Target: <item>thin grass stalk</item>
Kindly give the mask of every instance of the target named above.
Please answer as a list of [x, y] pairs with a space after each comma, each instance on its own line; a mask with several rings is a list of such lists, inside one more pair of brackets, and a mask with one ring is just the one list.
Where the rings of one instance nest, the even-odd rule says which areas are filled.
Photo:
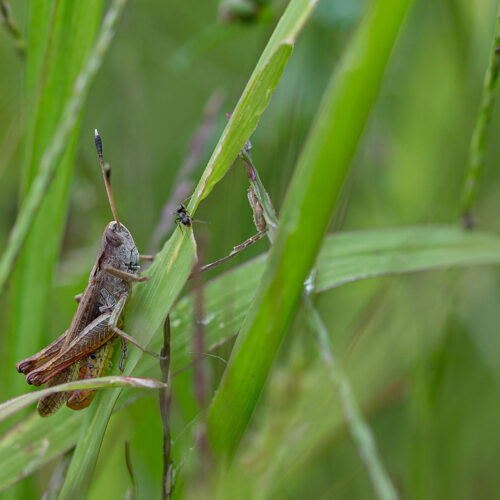
[[173, 474], [172, 443], [170, 424], [171, 390], [171, 376], [170, 371], [171, 349], [171, 342], [170, 338], [171, 331], [170, 316], [167, 316], [164, 326], [164, 338], [161, 353], [163, 359], [159, 362], [162, 374], [162, 381], [166, 383], [166, 387], [159, 391], [159, 397], [160, 411], [163, 429], [163, 465], [162, 488], [162, 500], [169, 500], [173, 489]]
[[484, 79], [480, 108], [472, 136], [469, 151], [468, 165], [466, 174], [462, 204], [462, 226], [468, 229], [472, 229], [475, 224], [472, 213], [472, 209], [477, 196], [478, 186], [484, 167], [487, 144], [487, 135], [493, 111], [498, 83], [500, 68], [500, 3], [499, 5], [496, 24], [495, 34], [490, 52], [489, 60]]
[[213, 134], [216, 124], [217, 115], [222, 105], [224, 98], [222, 92], [216, 90], [209, 98], [204, 108], [202, 121], [193, 134], [190, 141], [186, 155], [180, 167], [172, 184], [172, 188], [169, 196], [162, 209], [160, 218], [153, 232], [149, 246], [151, 252], [157, 252], [161, 242], [169, 232], [173, 226], [173, 215], [177, 206], [186, 199], [193, 189], [194, 183], [192, 177], [193, 173], [199, 165], [207, 145]]
[[358, 406], [349, 380], [339, 363], [335, 360], [327, 328], [308, 294], [304, 294], [303, 301], [307, 315], [307, 320], [311, 329], [316, 335], [318, 346], [324, 362], [328, 369], [329, 378], [337, 392], [339, 402], [350, 433], [368, 473], [376, 496], [381, 500], [396, 500], [398, 495], [379, 455], [374, 434], [365, 420]]
[[24, 59], [26, 52], [26, 42], [17, 24], [11, 16], [10, 7], [7, 1], [2, 0], [0, 3], [0, 18], [9, 34], [11, 35], [15, 42], [15, 45], [17, 52], [22, 59]]

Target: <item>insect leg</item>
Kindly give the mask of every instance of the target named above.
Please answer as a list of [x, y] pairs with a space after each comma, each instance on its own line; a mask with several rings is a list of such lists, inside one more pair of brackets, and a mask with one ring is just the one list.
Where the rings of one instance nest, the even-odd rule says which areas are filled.
[[176, 217], [175, 219], [175, 223], [177, 227], [182, 232], [180, 233], [184, 234], [184, 228], [185, 226], [181, 223], [181, 219], [180, 217]]
[[44, 363], [59, 352], [63, 345], [68, 331], [65, 331], [63, 334], [50, 344], [40, 351], [32, 356], [20, 361], [16, 364], [16, 368], [18, 372], [25, 374], [31, 371], [40, 365]]
[[141, 345], [135, 338], [113, 325], [110, 325], [110, 329], [117, 335], [123, 339], [129, 342], [138, 348], [142, 351], [160, 360], [164, 360], [165, 358], [158, 354]]
[[126, 360], [127, 356], [127, 347], [126, 340], [122, 337], [120, 338], [121, 344], [121, 354], [119, 364], [119, 369], [122, 373], [124, 370], [124, 361]]
[[[73, 379], [81, 380], [95, 378], [102, 376], [107, 370], [114, 351], [114, 342], [112, 338], [78, 362], [78, 370], [74, 370], [74, 374]], [[89, 389], [74, 391], [70, 393], [60, 393], [64, 398], [57, 402], [59, 406], [66, 401], [67, 406], [74, 410], [80, 410], [88, 407], [94, 398], [96, 393], [96, 389]], [[128, 295], [124, 294], [120, 299], [116, 307], [117, 310], [114, 317], [119, 318], [127, 301]], [[59, 374], [62, 375], [74, 367], [70, 367]], [[60, 376], [57, 375], [47, 383], [51, 384], [52, 380], [56, 379]], [[109, 321], [111, 314], [108, 314], [104, 317]], [[58, 396], [55, 393], [54, 397]]]
[[29, 384], [40, 385], [46, 382], [59, 373], [95, 350], [109, 340], [115, 333], [109, 329], [108, 324], [111, 313], [106, 313], [101, 315], [93, 321], [83, 330], [79, 334], [75, 336], [67, 346], [54, 357], [27, 375], [26, 379]]
[[[125, 305], [128, 298], [128, 294], [123, 294], [118, 301], [110, 317], [108, 325], [110, 329], [117, 335], [121, 337], [121, 339], [129, 342], [144, 352], [151, 355], [156, 358], [163, 360], [164, 358], [158, 354], [144, 347], [133, 337], [118, 328], [118, 324]], [[122, 365], [124, 357], [123, 354], [124, 354], [123, 343], [122, 344], [122, 358], [120, 361], [120, 366]]]
[[[57, 392], [43, 397], [38, 401], [37, 409], [40, 416], [45, 417], [49, 416], [56, 412], [66, 401], [68, 398], [69, 392]], [[48, 381], [46, 388], [72, 381], [75, 379], [78, 372], [78, 362], [58, 374]]]

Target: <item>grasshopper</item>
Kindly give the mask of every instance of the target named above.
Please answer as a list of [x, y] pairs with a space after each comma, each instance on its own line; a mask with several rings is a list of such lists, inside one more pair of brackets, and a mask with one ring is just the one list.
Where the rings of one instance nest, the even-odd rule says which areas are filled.
[[[73, 380], [99, 377], [105, 373], [114, 350], [114, 339], [119, 336], [122, 344], [122, 356], [120, 362], [120, 370], [125, 357], [127, 340], [155, 357], [159, 355], [141, 347], [133, 339], [120, 329], [121, 317], [131, 292], [132, 283], [146, 281], [150, 278], [139, 276], [141, 258], [130, 232], [124, 225], [119, 222], [109, 179], [110, 172], [104, 164], [102, 150], [102, 140], [95, 129], [95, 142], [111, 209], [115, 220], [107, 225], [102, 236], [99, 250], [85, 291], [76, 298], [78, 305], [69, 329], [53, 342], [36, 354], [17, 363], [16, 367], [18, 371], [26, 375], [27, 382], [36, 386], [46, 383], [50, 387]], [[40, 399], [37, 408], [41, 416], [49, 416], [60, 408], [65, 402], [70, 409], [79, 410], [87, 407], [95, 395], [95, 390], [76, 390], [78, 391], [54, 393]], [[152, 257], [144, 256], [148, 261]]]

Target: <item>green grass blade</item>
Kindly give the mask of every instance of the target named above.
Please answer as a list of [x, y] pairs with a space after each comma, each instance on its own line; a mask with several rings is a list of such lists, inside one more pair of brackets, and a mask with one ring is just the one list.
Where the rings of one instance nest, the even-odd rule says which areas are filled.
[[[351, 282], [377, 277], [443, 268], [500, 264], [500, 237], [489, 233], [479, 232], [472, 234], [453, 226], [436, 225], [355, 231], [326, 236], [315, 264], [315, 293], [321, 293]], [[205, 321], [206, 347], [209, 351], [216, 345], [228, 340], [239, 330], [266, 267], [265, 254], [207, 283], [205, 289]], [[172, 373], [179, 371], [193, 361], [191, 338], [195, 331], [192, 323], [193, 299], [191, 294], [181, 299], [171, 312], [172, 336]], [[136, 376], [154, 376], [158, 361], [146, 355], [137, 371]], [[149, 347], [158, 353], [162, 344], [161, 336], [157, 335]]]
[[157, 389], [164, 388], [165, 384], [158, 380], [152, 379], [133, 377], [111, 376], [97, 378], [84, 380], [79, 380], [31, 392], [17, 397], [0, 404], [0, 422], [13, 415], [47, 395], [57, 392], [65, 392], [77, 390], [96, 389], [119, 387], [131, 387], [147, 389]]
[[[316, 293], [353, 281], [378, 276], [419, 271], [452, 266], [467, 266], [485, 264], [500, 264], [500, 237], [479, 232], [468, 233], [450, 225], [430, 227], [415, 227], [360, 231], [329, 236], [325, 240], [316, 263]], [[85, 414], [92, 412], [92, 406], [85, 412], [79, 413], [63, 409], [48, 419], [42, 419], [35, 413], [11, 429], [0, 441], [0, 461], [6, 465], [0, 471], [0, 491], [19, 479], [33, 472], [74, 445]], [[257, 288], [266, 264], [266, 256], [263, 255], [208, 283], [205, 289], [205, 330], [207, 350], [233, 337], [240, 327]], [[189, 364], [193, 359], [191, 340], [193, 332], [192, 316], [193, 297], [189, 295], [178, 302], [171, 313], [172, 328], [175, 333], [172, 337], [172, 373], [176, 372]], [[135, 376], [159, 376], [159, 361], [146, 356], [137, 368]], [[157, 335], [149, 347], [159, 353], [162, 342], [161, 336]], [[122, 404], [135, 394], [124, 393]], [[351, 255], [355, 256], [355, 261], [348, 262]]]
[[3, 435], [1, 441], [3, 467], [0, 474], [0, 489], [4, 490], [13, 484], [36, 471], [64, 452], [74, 447], [79, 430], [82, 424], [85, 413], [72, 411], [65, 407], [47, 419], [41, 419], [37, 412], [33, 412]]
[[261, 56], [241, 96], [201, 178], [189, 205], [189, 209], [193, 214], [200, 201], [208, 195], [214, 186], [225, 174], [255, 129], [261, 116], [268, 104], [290, 56], [297, 37], [317, 3], [317, 0], [292, 0], [283, 15]]
[[[280, 21], [253, 73], [238, 103], [190, 201], [189, 210], [193, 213], [201, 200], [208, 195], [213, 187], [223, 176], [231, 166], [238, 153], [257, 125], [258, 121], [268, 104], [292, 51], [295, 39], [317, 2], [293, 0]], [[187, 237], [178, 230], [173, 235], [148, 271], [152, 281], [135, 291], [127, 313], [125, 327], [128, 332], [144, 345], [148, 345], [160, 327], [175, 299], [180, 292], [194, 264], [196, 249], [193, 237]], [[106, 398], [101, 398], [99, 404], [90, 410], [61, 493], [61, 499], [86, 496], [106, 426], [120, 391], [116, 389]], [[130, 374], [141, 358], [141, 354], [133, 352], [127, 363], [125, 373]]]
[[327, 243], [322, 246], [317, 262], [316, 288], [321, 291], [353, 281], [371, 277], [432, 269], [447, 266], [473, 265], [477, 263], [496, 263], [497, 236], [485, 233], [478, 233], [477, 238], [470, 238], [462, 229], [446, 226], [430, 226], [394, 228], [348, 232], [328, 237]]
[[280, 215], [280, 223], [261, 284], [238, 339], [231, 360], [209, 411], [208, 426], [211, 443], [216, 455], [233, 456], [248, 425], [276, 354], [299, 302], [305, 280], [312, 267], [347, 173], [358, 142], [379, 89], [384, 71], [397, 35], [410, 1], [406, 0], [395, 1], [381, 0], [374, 3], [361, 25], [338, 71], [327, 90], [308, 140], [299, 161]]

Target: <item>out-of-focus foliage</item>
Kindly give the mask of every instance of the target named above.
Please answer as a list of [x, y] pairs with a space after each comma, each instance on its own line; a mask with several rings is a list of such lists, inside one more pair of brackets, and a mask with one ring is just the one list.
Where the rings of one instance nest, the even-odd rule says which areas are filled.
[[[93, 145], [94, 127], [103, 135], [106, 160], [111, 163], [118, 210], [142, 252], [151, 251], [150, 242], [177, 173], [187, 154], [192, 134], [201, 123], [205, 102], [217, 91], [224, 93], [224, 103], [190, 180], [196, 183], [226, 122], [224, 112], [232, 111], [287, 2], [241, 2], [258, 5], [258, 13], [241, 20], [220, 16], [230, 2], [183, 0], [129, 0], [109, 51], [87, 98], [77, 142], [67, 221], [47, 303], [48, 314], [40, 328], [44, 339], [31, 338], [32, 331], [21, 331], [15, 343], [10, 335], [17, 289], [1, 297], [0, 348], [3, 380], [1, 400], [27, 391], [12, 363], [19, 348], [26, 357], [66, 329], [75, 310], [74, 295], [84, 289], [102, 231], [110, 216]], [[343, 286], [318, 296], [317, 306], [329, 329], [335, 354], [343, 363], [359, 403], [374, 433], [382, 459], [397, 489], [404, 498], [496, 498], [498, 489], [500, 403], [498, 398], [500, 342], [498, 338], [500, 282], [495, 266], [377, 278]], [[415, 0], [403, 26], [330, 229], [335, 231], [458, 222], [467, 156], [496, 19], [497, 1]], [[313, 337], [299, 311], [280, 350], [249, 429], [229, 471], [217, 463], [211, 472], [197, 448], [191, 452], [203, 414], [196, 399], [192, 369], [179, 374], [173, 381], [172, 430], [176, 463], [184, 462], [177, 490], [179, 496], [305, 498], [370, 498], [373, 494], [369, 480], [350, 438]], [[322, 0], [296, 43], [291, 58], [269, 106], [252, 137], [252, 157], [275, 205], [279, 209], [324, 88], [366, 6], [364, 1]], [[162, 432], [156, 394], [150, 394], [112, 416], [91, 485], [90, 498], [122, 498], [130, 485], [122, 442], [129, 440], [139, 498], [159, 497], [162, 470]], [[17, 211], [22, 190], [25, 141], [33, 104], [25, 97], [33, 79], [7, 30], [0, 29], [0, 200], [0, 246], [3, 250]], [[211, 224], [194, 226], [204, 263], [218, 259], [255, 232], [246, 196], [248, 180], [238, 161], [200, 206], [195, 217]], [[497, 214], [500, 197], [499, 154], [500, 112], [497, 105], [492, 119], [484, 173], [475, 210], [479, 229], [493, 233], [500, 231]], [[3, 493], [11, 498], [38, 498], [46, 488], [58, 459]], [[207, 400], [211, 398], [225, 366], [221, 359], [205, 358]], [[11, 14], [25, 35], [29, 24], [29, 0], [12, 1]], [[268, 249], [263, 239], [210, 276], [225, 271]], [[222, 345], [214, 354], [227, 360], [231, 348]], [[224, 305], [230, 309], [232, 298], [228, 291]], [[78, 432], [78, 425], [64, 427], [67, 432]], [[172, 336], [183, 326], [173, 322]]]

